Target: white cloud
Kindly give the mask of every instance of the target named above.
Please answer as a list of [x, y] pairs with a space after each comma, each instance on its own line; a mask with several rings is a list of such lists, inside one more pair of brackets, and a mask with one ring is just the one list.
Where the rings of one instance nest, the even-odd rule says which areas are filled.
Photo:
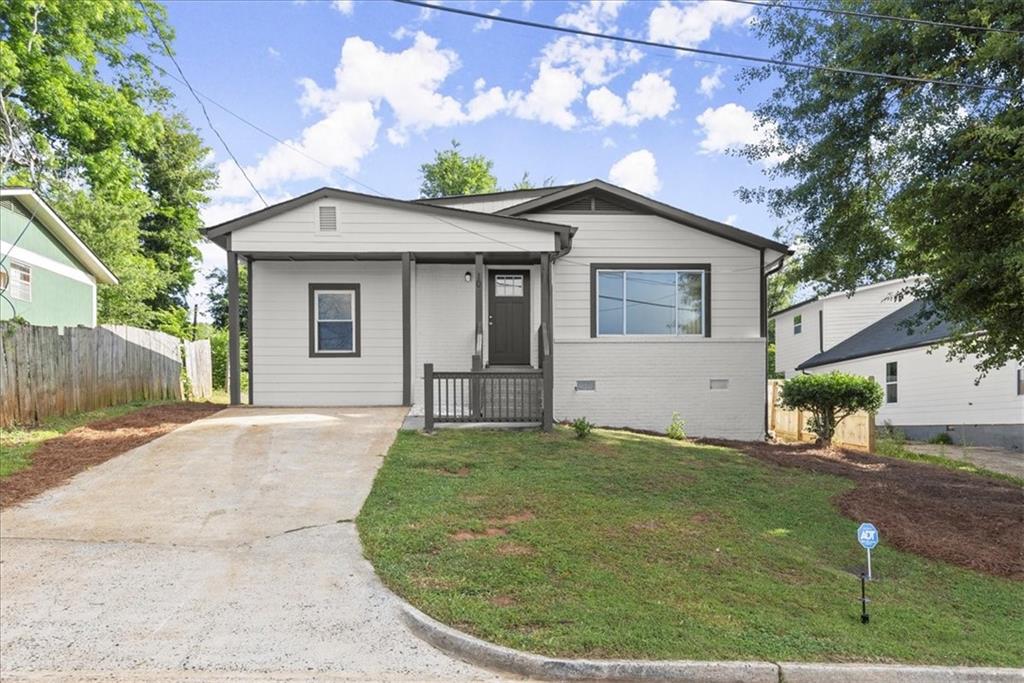
[[352, 15], [354, 8], [354, 0], [332, 0], [331, 7], [345, 15]]
[[529, 13], [534, 3], [534, 0], [522, 0], [520, 4], [524, 14]]
[[708, 39], [716, 25], [728, 27], [744, 21], [752, 12], [752, 6], [723, 2], [699, 2], [682, 6], [672, 4], [666, 0], [662, 0], [661, 4], [652, 11], [648, 19], [648, 40], [688, 47], [696, 47]]
[[606, 136], [602, 140], [602, 148], [615, 148], [617, 145], [614, 139]]
[[[489, 19], [480, 19], [474, 24], [473, 31], [475, 32], [490, 30], [494, 25], [494, 21]], [[491, 16], [500, 16], [500, 9], [494, 9], [487, 13]]]
[[730, 225], [735, 226], [737, 219], [738, 221], [738, 216], [735, 214], [730, 214], [722, 221], [726, 224]]
[[570, 70], [558, 68], [542, 63], [537, 77], [528, 93], [514, 92], [509, 96], [509, 101], [515, 115], [520, 118], [552, 124], [564, 130], [572, 129], [578, 120], [571, 110], [572, 104], [582, 95], [583, 81]]
[[593, 32], [599, 32], [607, 28], [615, 22], [621, 9], [626, 5], [626, 0], [593, 0], [589, 1], [571, 3], [574, 11], [561, 15], [555, 19], [558, 25]]
[[721, 77], [724, 72], [724, 68], [718, 65], [711, 74], [704, 75], [700, 80], [697, 92], [708, 98], [712, 96], [714, 92], [722, 87], [722, 82]]
[[604, 87], [591, 91], [585, 100], [593, 116], [602, 127], [616, 124], [635, 126], [644, 120], [654, 118], [663, 118], [675, 108], [676, 90], [667, 79], [669, 71], [661, 74], [652, 72], [644, 75], [633, 84], [625, 100]]
[[[775, 126], [771, 124], [760, 124], [753, 112], [736, 103], [728, 103], [717, 108], [708, 108], [703, 112], [696, 119], [703, 137], [699, 144], [700, 152], [704, 154], [720, 154], [741, 149], [746, 145], [759, 144], [772, 141], [776, 134]], [[775, 155], [764, 161], [770, 166], [784, 159], [785, 155]]]
[[271, 46], [268, 45], [267, 52], [270, 57], [274, 59], [278, 59], [281, 57], [281, 53], [278, 50]]
[[642, 149], [631, 153], [621, 159], [612, 166], [609, 172], [609, 178], [612, 183], [641, 194], [652, 195], [658, 192], [662, 186], [658, 177], [657, 166], [654, 155], [648, 149]]

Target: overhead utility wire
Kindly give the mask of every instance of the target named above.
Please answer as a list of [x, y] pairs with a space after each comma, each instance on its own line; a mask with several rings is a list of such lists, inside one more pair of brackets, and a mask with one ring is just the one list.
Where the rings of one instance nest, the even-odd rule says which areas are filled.
[[798, 5], [781, 2], [758, 0], [696, 0], [703, 2], [729, 2], [771, 9], [780, 9], [841, 15], [880, 20], [892, 21], [945, 28], [1024, 35], [1024, 31], [997, 27], [989, 27], [934, 20], [922, 19], [843, 9]]
[[789, 61], [722, 51], [676, 45], [611, 34], [602, 33], [515, 18], [487, 14], [466, 9], [441, 5], [435, 5], [419, 0], [392, 0], [399, 3], [444, 12], [539, 29], [608, 40], [656, 48], [735, 59], [790, 68], [837, 73], [905, 82], [955, 87], [1011, 93], [1017, 93], [1021, 89], [920, 77], [899, 75], [840, 67]]
[[153, 30], [158, 37], [167, 55], [174, 65], [183, 82], [199, 105], [209, 126], [221, 143], [241, 173], [257, 196], [265, 206], [270, 206], [234, 154], [224, 138], [213, 123], [204, 103], [188, 80], [176, 59], [169, 45], [163, 35], [157, 27], [146, 5], [140, 1], [139, 5], [143, 10]]

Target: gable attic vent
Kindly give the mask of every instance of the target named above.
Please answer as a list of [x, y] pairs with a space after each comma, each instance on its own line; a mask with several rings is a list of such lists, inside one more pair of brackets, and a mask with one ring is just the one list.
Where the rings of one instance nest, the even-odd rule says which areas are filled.
[[605, 193], [598, 193], [594, 192], [571, 198], [545, 210], [560, 213], [632, 213], [645, 214], [650, 212], [638, 205], [626, 202], [621, 202]]
[[319, 206], [319, 232], [324, 233], [337, 232], [337, 216], [336, 207], [332, 206]]

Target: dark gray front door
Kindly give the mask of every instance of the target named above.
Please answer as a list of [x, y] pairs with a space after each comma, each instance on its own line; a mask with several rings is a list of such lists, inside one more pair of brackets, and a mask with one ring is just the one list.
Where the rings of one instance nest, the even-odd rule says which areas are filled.
[[489, 284], [489, 365], [530, 365], [530, 316], [529, 271], [490, 271]]

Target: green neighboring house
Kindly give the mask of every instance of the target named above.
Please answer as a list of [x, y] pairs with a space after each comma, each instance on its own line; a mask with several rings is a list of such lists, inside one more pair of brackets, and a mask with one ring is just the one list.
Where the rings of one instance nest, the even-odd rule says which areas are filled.
[[115, 276], [33, 189], [18, 187], [0, 187], [0, 321], [20, 317], [37, 326], [96, 326], [96, 283], [111, 285], [119, 283]]

